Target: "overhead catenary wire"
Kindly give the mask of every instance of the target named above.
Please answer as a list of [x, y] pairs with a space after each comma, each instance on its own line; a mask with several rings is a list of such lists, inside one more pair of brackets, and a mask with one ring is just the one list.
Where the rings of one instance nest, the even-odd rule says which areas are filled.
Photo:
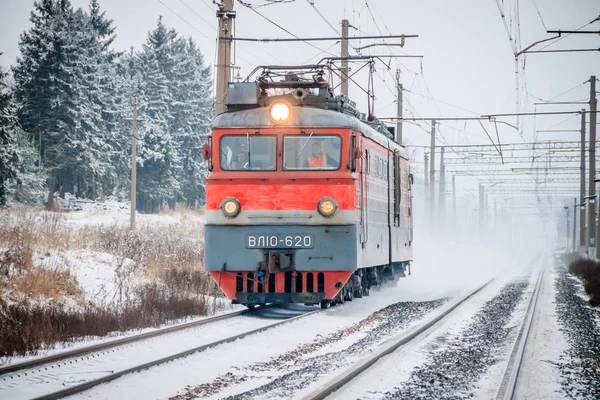
[[269, 18], [265, 16], [250, 5], [239, 0], [238, 1], [239, 3], [248, 8], [267, 21], [281, 30], [287, 33], [297, 39], [304, 42], [310, 46], [322, 52], [335, 56], [335, 54], [324, 50], [304, 39], [299, 38], [299, 37], [285, 28], [275, 22]]

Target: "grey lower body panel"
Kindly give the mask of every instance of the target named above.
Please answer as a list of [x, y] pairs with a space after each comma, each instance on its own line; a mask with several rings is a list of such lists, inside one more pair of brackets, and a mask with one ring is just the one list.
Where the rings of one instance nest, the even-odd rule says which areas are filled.
[[[260, 263], [265, 261], [265, 252], [272, 250], [281, 250], [293, 254], [293, 269], [300, 271], [344, 271], [356, 269], [358, 261], [358, 230], [357, 225], [333, 225], [320, 226], [298, 225], [249, 225], [239, 226], [205, 225], [205, 270], [210, 271], [252, 271], [257, 269]], [[288, 249], [283, 244], [281, 249], [273, 248], [247, 248], [249, 234], [257, 237], [278, 235], [307, 236], [311, 237], [311, 248]]]

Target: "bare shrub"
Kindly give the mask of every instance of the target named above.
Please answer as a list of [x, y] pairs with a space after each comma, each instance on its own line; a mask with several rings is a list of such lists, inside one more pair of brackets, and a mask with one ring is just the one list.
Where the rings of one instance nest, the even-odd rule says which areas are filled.
[[600, 306], [600, 264], [598, 261], [594, 260], [580, 258], [571, 262], [568, 267], [570, 273], [578, 277], [583, 281], [583, 285], [586, 292], [590, 297], [590, 305], [594, 307]]
[[111, 332], [152, 327], [157, 327], [170, 321], [196, 315], [207, 315], [207, 309], [204, 297], [177, 292], [161, 284], [151, 283], [136, 288], [136, 300], [129, 303], [119, 310], [89, 306], [82, 310], [71, 310], [58, 303], [45, 305], [37, 304], [33, 305], [26, 301], [8, 304], [0, 298], [0, 356], [7, 357], [18, 355], [35, 354], [38, 350], [50, 347], [59, 342], [72, 342], [78, 338], [90, 336], [105, 336]]

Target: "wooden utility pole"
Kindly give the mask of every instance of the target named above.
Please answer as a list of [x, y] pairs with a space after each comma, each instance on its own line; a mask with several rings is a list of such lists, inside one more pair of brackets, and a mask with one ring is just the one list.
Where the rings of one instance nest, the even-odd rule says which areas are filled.
[[216, 87], [215, 110], [215, 116], [220, 114], [226, 111], [228, 91], [228, 87], [231, 71], [231, 40], [233, 31], [232, 26], [235, 15], [233, 11], [234, 0], [222, 0], [217, 13], [219, 27], [218, 38], [218, 49], [216, 71]]
[[130, 225], [130, 229], [135, 229], [136, 223], [136, 204], [137, 178], [136, 174], [137, 160], [137, 104], [134, 103], [133, 109], [132, 130], [132, 147], [131, 154], [132, 152], [131, 169], [131, 183], [130, 194], [131, 200]]
[[596, 259], [596, 223], [595, 219], [596, 213], [595, 182], [595, 153], [596, 131], [596, 93], [595, 95], [596, 87], [596, 77], [591, 75], [590, 82], [590, 100], [589, 104], [590, 108], [589, 162], [588, 205], [588, 234], [589, 258]]
[[431, 138], [430, 159], [430, 168], [429, 175], [430, 173], [429, 190], [430, 188], [429, 195], [430, 204], [429, 209], [429, 215], [432, 216], [434, 215], [435, 187], [435, 139], [436, 131], [435, 133], [436, 124], [436, 120], [432, 120]]
[[585, 147], [586, 117], [585, 110], [582, 108], [581, 119], [581, 135], [580, 168], [580, 242], [579, 240], [580, 248], [580, 254], [584, 254], [587, 253], [586, 238], [586, 203], [585, 199], [586, 195], [585, 186], [586, 181], [585, 180]]
[[429, 170], [428, 172], [429, 165], [428, 163], [429, 157], [427, 153], [424, 153], [424, 187], [423, 191], [424, 197], [424, 209], [427, 210], [429, 205]]
[[446, 202], [445, 193], [445, 168], [444, 159], [445, 147], [441, 147], [440, 160], [440, 170], [439, 187], [439, 191], [438, 195], [439, 199], [439, 212], [438, 217], [442, 224], [445, 224], [445, 200]]
[[402, 146], [403, 144], [402, 123], [403, 125], [402, 117], [403, 119], [403, 86], [401, 82], [401, 74], [399, 69], [396, 70], [397, 92], [397, 110], [396, 131], [396, 142]]
[[340, 85], [341, 94], [348, 97], [348, 62], [347, 57], [349, 57], [349, 45], [348, 41], [349, 23], [345, 18], [342, 22], [342, 30], [341, 53], [342, 58], [341, 63], [341, 87]]

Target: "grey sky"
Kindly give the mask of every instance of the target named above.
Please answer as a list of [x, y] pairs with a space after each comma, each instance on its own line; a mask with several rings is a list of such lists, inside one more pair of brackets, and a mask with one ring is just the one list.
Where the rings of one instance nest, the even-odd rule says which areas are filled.
[[[513, 54], [495, 0], [425, 1], [399, 1], [369, 0], [370, 9], [377, 22], [376, 26], [364, 0], [315, 0], [315, 6], [339, 29], [341, 19], [345, 16], [366, 34], [387, 33], [387, 28], [394, 33], [418, 34], [420, 38], [407, 40], [403, 53], [425, 55], [422, 64], [417, 59], [393, 61], [391, 73], [398, 67], [402, 68], [404, 85], [408, 90], [406, 108], [409, 114], [414, 107], [421, 116], [440, 116], [474, 115], [430, 100], [426, 96], [479, 113], [512, 112], [515, 108], [515, 80]], [[215, 52], [216, 20], [211, 0], [100, 0], [101, 6], [115, 22], [117, 29], [116, 49], [124, 50], [131, 46], [139, 48], [161, 14], [167, 26], [174, 27], [183, 35], [190, 35], [198, 41], [209, 63], [213, 64]], [[600, 53], [529, 54], [526, 62], [527, 90], [533, 96], [549, 99], [587, 80], [591, 74], [600, 75]], [[520, 0], [521, 42], [523, 47], [547, 37], [535, 3], [548, 29], [575, 29], [599, 15], [600, 7], [596, 0]], [[244, 76], [256, 65], [316, 61], [325, 54], [303, 43], [269, 44], [240, 43], [236, 62]], [[323, 21], [306, 0], [298, 0], [294, 3], [262, 7], [259, 11], [299, 36], [332, 36], [336, 33]], [[18, 53], [18, 35], [29, 26], [29, 14], [33, 4], [32, 0], [0, 0], [0, 50], [6, 53], [0, 60], [4, 66], [13, 62]], [[257, 37], [284, 37], [288, 35], [236, 2], [238, 36]], [[395, 112], [392, 75], [380, 64], [376, 78], [376, 113], [380, 116], [392, 116]], [[600, 36], [573, 35], [548, 48], [599, 48]], [[442, 132], [448, 141], [486, 141], [485, 133], [473, 123], [467, 123], [467, 130], [473, 134], [460, 133], [442, 126]], [[414, 126], [406, 125], [408, 140], [421, 142], [424, 137], [422, 130]], [[516, 0], [500, 1], [504, 5], [508, 23], [515, 17], [514, 6]], [[587, 96], [589, 89], [583, 86], [567, 95], [563, 99], [581, 99]], [[357, 87], [351, 87], [351, 96], [362, 106], [366, 106], [366, 98]], [[338, 54], [340, 45], [333, 42], [316, 42], [317, 46]], [[547, 117], [536, 121], [538, 128], [560, 122], [560, 118]], [[503, 128], [503, 135], [510, 141], [519, 139], [510, 128]], [[575, 117], [571, 122], [559, 126], [567, 129], [578, 125]], [[87, 0], [73, 0], [74, 6], [87, 6]], [[388, 53], [384, 47], [371, 49], [375, 53]], [[452, 123], [458, 129], [464, 128], [464, 123]], [[600, 29], [597, 22], [588, 29]], [[537, 100], [529, 96], [530, 103]], [[553, 138], [547, 134], [542, 139]]]
[[[515, 24], [517, 1], [520, 9], [521, 47], [548, 37], [543, 24], [549, 29], [577, 29], [600, 14], [600, 3], [595, 0], [471, 0], [399, 0], [314, 0], [315, 5], [337, 29], [344, 16], [365, 34], [394, 33], [418, 34], [419, 38], [407, 40], [402, 53], [425, 55], [422, 64], [417, 59], [393, 61], [389, 72], [380, 64], [375, 81], [377, 99], [375, 113], [379, 116], [393, 116], [395, 111], [392, 75], [398, 67], [403, 70], [402, 79], [406, 89], [405, 114], [429, 117], [443, 116], [464, 116], [515, 111], [515, 85], [514, 58], [497, 3], [503, 4], [508, 24]], [[154, 28], [158, 16], [162, 15], [167, 26], [176, 28], [182, 35], [191, 35], [199, 43], [208, 63], [213, 64], [215, 55], [216, 18], [211, 0], [100, 0], [101, 6], [115, 22], [117, 29], [116, 49], [123, 50], [133, 46], [139, 49], [149, 30]], [[521, 94], [527, 105], [522, 109], [533, 111], [534, 96], [544, 99], [550, 99], [584, 82], [593, 74], [600, 76], [600, 52], [585, 53], [532, 54], [526, 57], [526, 81], [521, 73]], [[295, 64], [319, 60], [324, 54], [304, 43], [267, 44], [239, 43], [236, 60], [243, 77], [259, 64]], [[293, 3], [274, 5], [257, 9], [263, 14], [300, 37], [337, 35], [313, 9], [307, 0], [297, 0]], [[33, 0], [0, 0], [0, 51], [7, 53], [0, 60], [3, 65], [12, 63], [17, 55], [19, 34], [29, 27], [29, 15]], [[238, 37], [290, 37], [236, 1]], [[478, 122], [448, 122], [440, 127], [440, 133], [448, 143], [490, 143]], [[534, 139], [534, 130], [551, 128], [579, 129], [579, 117], [573, 117], [562, 123], [568, 116], [530, 118], [523, 120], [525, 141]], [[547, 48], [600, 48], [600, 35], [573, 35]], [[405, 129], [406, 140], [411, 143], [427, 144], [430, 136], [418, 126], [406, 123]], [[581, 100], [589, 97], [589, 85], [584, 85], [556, 100]], [[561, 139], [578, 140], [578, 133], [539, 133], [539, 140]], [[518, 142], [523, 140], [512, 128], [499, 126], [503, 142]], [[352, 84], [349, 93], [362, 109], [366, 108], [366, 96]], [[340, 50], [339, 45], [332, 42], [318, 42], [314, 45], [337, 54]], [[543, 111], [577, 109], [582, 106], [544, 106]], [[390, 51], [379, 46], [369, 51], [380, 54]], [[74, 6], [87, 6], [87, 0], [73, 0]], [[600, 22], [586, 28], [600, 30]], [[365, 75], [357, 77], [358, 81], [367, 84]], [[247, 0], [254, 4], [264, 3], [260, 0]], [[415, 163], [415, 171], [421, 170], [422, 165]], [[448, 106], [444, 103], [455, 105], [465, 110]], [[513, 124], [515, 118], [506, 118]], [[525, 82], [528, 95], [524, 95]]]

